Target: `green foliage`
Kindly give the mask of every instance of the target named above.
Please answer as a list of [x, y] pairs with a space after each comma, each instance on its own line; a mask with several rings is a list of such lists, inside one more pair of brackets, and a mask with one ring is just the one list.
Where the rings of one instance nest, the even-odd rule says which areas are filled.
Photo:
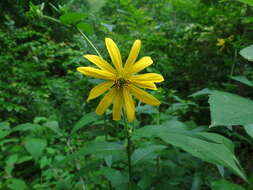
[[253, 115], [253, 103], [251, 100], [232, 94], [224, 92], [218, 91], [212, 91], [211, 95], [210, 96], [209, 101], [211, 113], [211, 126], [217, 126], [221, 125], [226, 126], [239, 125], [243, 125], [252, 124], [253, 122], [253, 118], [249, 116]]
[[[214, 1], [204, 0], [175, 0], [171, 1], [159, 0], [150, 1], [114, 0], [61, 0], [44, 2], [39, 0], [13, 2], [7, 0], [0, 3], [1, 16], [0, 37], [0, 85], [0, 164], [3, 168], [0, 172], [0, 189], [47, 189], [130, 190], [168, 189], [175, 190], [190, 189], [194, 190], [207, 189], [217, 190], [224, 189], [252, 189], [252, 131], [253, 95], [252, 82], [253, 78], [252, 59], [252, 31], [252, 4], [250, 0], [228, 1], [218, 0]], [[88, 38], [92, 41], [105, 59], [110, 62], [103, 40], [106, 36], [113, 38], [119, 45], [124, 61], [130, 50], [132, 42], [136, 39], [142, 39], [141, 56], [151, 56], [155, 63], [146, 71], [161, 73], [165, 80], [153, 94], [163, 103], [157, 108], [136, 102], [136, 120], [127, 127], [123, 122], [112, 121], [110, 109], [103, 117], [95, 115], [94, 110], [99, 100], [95, 100], [89, 103], [84, 102], [91, 88], [98, 83], [98, 79], [88, 79], [75, 71], [78, 66], [91, 64], [83, 59], [82, 54], [95, 54], [88, 42], [84, 41], [80, 37]], [[132, 166], [132, 181], [129, 185], [129, 172], [128, 168], [130, 161]], [[127, 133], [132, 140], [132, 148], [129, 155]], [[211, 125], [220, 127], [207, 128], [210, 124], [209, 107], [211, 115]], [[243, 124], [244, 130], [239, 127], [230, 127]], [[84, 33], [79, 36], [78, 31]], [[207, 99], [209, 94], [209, 106]]]
[[245, 48], [240, 51], [241, 56], [242, 56], [246, 59], [250, 61], [253, 61], [253, 45], [249, 46]]

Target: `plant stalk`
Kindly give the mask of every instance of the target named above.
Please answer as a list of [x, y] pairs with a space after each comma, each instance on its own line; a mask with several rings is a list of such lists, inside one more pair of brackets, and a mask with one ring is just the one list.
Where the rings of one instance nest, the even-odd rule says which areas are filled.
[[129, 185], [132, 184], [132, 163], [131, 159], [132, 151], [132, 144], [131, 135], [132, 131], [130, 127], [128, 125], [126, 119], [126, 114], [124, 114], [124, 121], [126, 133], [124, 134], [126, 134], [127, 144], [127, 149], [128, 165], [128, 177]]
[[41, 17], [57, 23], [64, 24], [64, 25], [69, 27], [71, 26], [75, 28], [82, 36], [89, 44], [95, 51], [98, 56], [102, 57], [98, 50], [88, 37], [75, 25], [70, 25], [62, 23], [61, 21], [52, 17], [45, 15], [44, 15]]

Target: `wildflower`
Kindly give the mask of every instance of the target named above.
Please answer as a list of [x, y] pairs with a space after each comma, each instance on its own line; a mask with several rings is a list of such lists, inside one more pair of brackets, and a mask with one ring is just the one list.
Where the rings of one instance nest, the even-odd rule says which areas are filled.
[[225, 47], [225, 39], [221, 38], [218, 38], [217, 41], [216, 45], [219, 46], [223, 47], [224, 45]]
[[122, 108], [124, 107], [127, 117], [129, 122], [133, 121], [135, 117], [135, 108], [134, 101], [132, 96], [138, 99], [142, 102], [148, 104], [156, 106], [160, 105], [159, 100], [140, 88], [145, 88], [153, 90], [157, 90], [155, 83], [161, 82], [164, 80], [162, 75], [154, 73], [136, 74], [152, 64], [153, 62], [151, 58], [147, 56], [142, 58], [136, 62], [141, 46], [141, 40], [136, 40], [133, 45], [130, 52], [128, 58], [123, 66], [121, 56], [119, 49], [112, 39], [106, 37], [105, 44], [110, 56], [114, 67], [103, 59], [104, 58], [94, 55], [85, 55], [83, 56], [99, 68], [89, 67], [78, 67], [77, 70], [81, 73], [88, 76], [105, 80], [105, 81], [98, 85], [93, 88], [90, 92], [87, 101], [89, 101], [99, 96], [108, 91], [97, 106], [96, 111], [97, 115], [102, 115], [111, 104], [113, 104], [113, 120], [120, 120], [121, 116]]

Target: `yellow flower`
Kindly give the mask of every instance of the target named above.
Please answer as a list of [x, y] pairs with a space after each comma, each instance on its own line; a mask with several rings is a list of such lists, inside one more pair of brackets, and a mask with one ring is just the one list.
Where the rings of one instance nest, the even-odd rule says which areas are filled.
[[96, 111], [97, 115], [102, 115], [113, 102], [113, 120], [120, 120], [121, 116], [122, 108], [124, 107], [127, 117], [129, 122], [133, 121], [135, 117], [135, 108], [134, 101], [132, 96], [138, 99], [142, 102], [148, 104], [156, 106], [160, 105], [160, 101], [148, 93], [138, 87], [154, 90], [157, 90], [155, 83], [161, 82], [164, 80], [162, 75], [154, 73], [136, 74], [152, 64], [153, 62], [151, 58], [146, 56], [140, 59], [136, 62], [141, 46], [141, 40], [136, 40], [133, 45], [131, 49], [130, 53], [123, 67], [120, 51], [117, 46], [113, 40], [109, 38], [105, 38], [105, 43], [110, 56], [114, 67], [103, 59], [104, 58], [94, 55], [85, 55], [83, 56], [99, 68], [89, 67], [78, 67], [77, 70], [81, 73], [88, 76], [105, 80], [105, 81], [98, 85], [93, 88], [90, 92], [87, 101], [96, 98], [104, 93], [108, 91], [97, 106]]
[[225, 39], [221, 38], [218, 38], [217, 41], [216, 45], [219, 46], [224, 46], [225, 44]]

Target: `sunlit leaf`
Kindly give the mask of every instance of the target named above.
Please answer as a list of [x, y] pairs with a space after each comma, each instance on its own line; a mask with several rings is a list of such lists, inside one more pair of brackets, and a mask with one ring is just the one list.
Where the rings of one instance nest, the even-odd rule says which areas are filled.
[[152, 160], [153, 159], [157, 156], [157, 152], [158, 152], [166, 148], [166, 146], [160, 145], [152, 145], [147, 147], [141, 148], [139, 148], [134, 151], [131, 158], [132, 160], [132, 164], [134, 165], [138, 163], [148, 159], [148, 160]]
[[237, 184], [231, 183], [223, 179], [215, 181], [213, 181], [211, 183], [211, 189], [214, 190], [226, 190], [224, 189], [231, 190], [246, 190], [243, 187]]
[[14, 178], [13, 177], [10, 181], [10, 184], [7, 186], [12, 190], [26, 190], [27, 188], [27, 187], [26, 183], [22, 180]]
[[127, 176], [122, 174], [119, 170], [116, 170], [111, 168], [107, 168], [103, 167], [105, 168], [100, 169], [99, 173], [100, 173], [106, 177], [111, 183], [113, 187], [117, 187], [118, 185], [123, 184], [128, 182], [128, 178]]
[[253, 122], [253, 102], [250, 100], [230, 93], [218, 91], [213, 91], [211, 95], [210, 96], [209, 100], [211, 115], [211, 126], [226, 126], [239, 125], [243, 125], [252, 124]]
[[253, 124], [247, 124], [249, 125], [244, 125], [244, 128], [248, 135], [250, 135], [253, 139]]
[[75, 132], [91, 123], [97, 121], [98, 119], [97, 115], [93, 112], [89, 113], [88, 113], [83, 116], [74, 126], [71, 132], [71, 134], [75, 133]]
[[248, 4], [248, 5], [253, 6], [253, 1], [251, 0], [237, 0], [243, 3]]
[[244, 76], [234, 76], [230, 78], [232, 78], [232, 79], [240, 82], [246, 85], [253, 87], [253, 83], [250, 81]]
[[82, 23], [84, 22], [77, 24], [77, 27], [85, 33], [86, 33], [90, 35], [94, 33], [94, 31], [92, 25], [91, 25], [87, 23]]
[[[250, 61], [253, 61], [253, 45], [251, 45], [245, 48], [240, 51], [240, 55], [244, 57], [246, 59]], [[253, 1], [251, 1], [252, 3], [253, 6]]]
[[97, 141], [99, 142], [94, 141], [92, 142], [87, 144], [74, 153], [68, 156], [63, 160], [58, 163], [58, 165], [60, 165], [73, 160], [84, 156], [88, 154], [96, 154], [106, 156], [113, 154], [122, 154], [126, 153], [123, 151], [125, 150], [123, 145], [117, 143], [109, 142]]
[[184, 130], [183, 128], [179, 129], [164, 126], [160, 126], [147, 126], [139, 129], [134, 132], [134, 138], [146, 137], [147, 138], [155, 137], [159, 137], [165, 142], [181, 148], [186, 151], [195, 156], [203, 160], [216, 165], [222, 165], [230, 169], [239, 176], [246, 181], [246, 177], [243, 172], [238, 161], [235, 156], [233, 150], [233, 143], [228, 139], [220, 135], [213, 133], [199, 132], [195, 132]]
[[60, 17], [60, 21], [65, 24], [74, 24], [80, 21], [86, 17], [86, 14], [82, 13], [67, 13], [65, 14]]
[[27, 138], [25, 139], [25, 143], [24, 145], [27, 151], [32, 155], [35, 160], [38, 160], [39, 156], [40, 157], [47, 145], [47, 141], [45, 139], [33, 138]]

